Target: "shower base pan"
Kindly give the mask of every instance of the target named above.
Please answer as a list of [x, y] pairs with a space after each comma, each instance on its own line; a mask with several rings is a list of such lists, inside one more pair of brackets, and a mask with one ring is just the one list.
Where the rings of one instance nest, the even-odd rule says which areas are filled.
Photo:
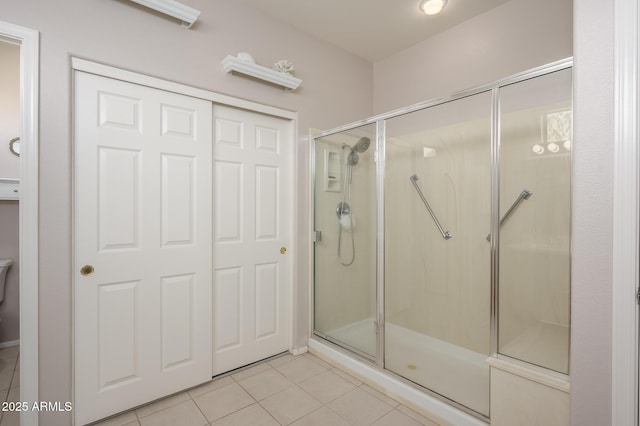
[[[486, 361], [488, 355], [475, 352], [388, 322], [385, 327], [385, 368], [390, 371], [451, 400], [458, 404], [484, 416], [489, 416], [489, 367]], [[422, 402], [416, 408], [424, 408], [428, 411], [456, 424], [487, 424], [447, 404], [414, 386], [410, 385], [390, 374], [357, 359], [351, 359], [345, 367], [350, 368], [357, 364], [359, 369], [356, 373], [367, 372], [363, 375], [377, 383], [376, 378], [384, 377], [384, 384], [395, 382], [392, 390], [385, 385], [379, 384], [389, 395], [405, 399], [403, 394], [395, 395], [395, 391], [407, 388], [413, 390], [409, 393]], [[366, 319], [326, 333], [334, 339], [369, 354], [375, 354], [375, 336], [373, 319]], [[310, 350], [319, 352], [330, 360], [341, 365], [348, 355], [320, 341], [310, 341]], [[464, 422], [455, 416], [451, 418], [452, 413], [463, 413]], [[321, 344], [323, 349], [331, 349], [328, 354], [318, 350]], [[439, 414], [444, 405], [444, 417]]]

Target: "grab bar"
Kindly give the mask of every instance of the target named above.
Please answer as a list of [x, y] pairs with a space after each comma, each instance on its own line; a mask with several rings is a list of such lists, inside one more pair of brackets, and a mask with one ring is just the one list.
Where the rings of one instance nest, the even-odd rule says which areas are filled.
[[[524, 188], [522, 191], [503, 216], [500, 220], [499, 225], [501, 226], [508, 218], [523, 200], [527, 200], [532, 196], [532, 192]], [[489, 233], [486, 238], [487, 241], [490, 241], [491, 233]]]
[[452, 238], [452, 234], [450, 232], [443, 229], [435, 215], [427, 201], [422, 192], [417, 184], [418, 176], [415, 174], [409, 177], [409, 178], [419, 195], [425, 206], [435, 223], [443, 238], [448, 240], [448, 239]]

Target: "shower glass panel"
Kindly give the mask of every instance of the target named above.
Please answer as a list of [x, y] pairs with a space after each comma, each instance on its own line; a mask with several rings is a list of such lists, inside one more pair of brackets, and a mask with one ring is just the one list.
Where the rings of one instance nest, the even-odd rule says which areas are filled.
[[571, 133], [571, 70], [567, 69], [501, 88], [500, 144], [500, 213], [503, 220], [500, 230], [499, 285], [499, 328], [498, 339], [499, 353], [567, 374], [569, 366], [570, 272], [570, 186], [572, 138]]
[[486, 239], [490, 223], [491, 165], [491, 92], [485, 92], [386, 120], [385, 193], [385, 264], [385, 368], [485, 416], [489, 416], [489, 369], [485, 359], [489, 356], [490, 328], [490, 246]]
[[314, 245], [314, 333], [371, 359], [376, 357], [376, 334], [374, 321], [376, 309], [376, 168], [374, 160], [376, 126], [372, 124], [315, 139], [315, 178], [314, 187], [315, 229], [316, 241]]

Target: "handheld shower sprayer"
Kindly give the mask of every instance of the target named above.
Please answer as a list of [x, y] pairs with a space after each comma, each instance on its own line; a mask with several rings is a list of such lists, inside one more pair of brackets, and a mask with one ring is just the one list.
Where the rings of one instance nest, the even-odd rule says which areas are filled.
[[342, 258], [342, 234], [343, 228], [346, 230], [352, 230], [353, 226], [353, 220], [351, 202], [352, 167], [358, 163], [359, 159], [358, 153], [364, 153], [369, 147], [372, 141], [367, 137], [362, 137], [352, 146], [343, 143], [342, 149], [349, 149], [345, 169], [345, 183], [342, 202], [338, 203], [336, 210], [339, 222], [338, 248], [337, 253], [338, 261], [345, 266], [350, 266], [355, 259], [355, 246], [353, 232], [351, 232], [351, 260], [346, 260]]

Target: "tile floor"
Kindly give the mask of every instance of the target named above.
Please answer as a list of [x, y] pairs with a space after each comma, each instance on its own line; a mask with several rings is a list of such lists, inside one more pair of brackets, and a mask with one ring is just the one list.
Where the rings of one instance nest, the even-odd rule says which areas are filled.
[[[19, 401], [19, 374], [20, 374], [18, 361], [19, 351], [19, 345], [0, 349], [0, 402], [11, 401]], [[15, 411], [2, 412], [0, 409], [0, 426], [19, 426], [19, 412]]]
[[206, 426], [247, 426], [310, 425], [327, 426], [336, 425], [417, 426], [422, 425], [437, 426], [437, 424], [310, 354], [298, 356], [286, 355], [221, 378], [95, 424], [101, 426]]

